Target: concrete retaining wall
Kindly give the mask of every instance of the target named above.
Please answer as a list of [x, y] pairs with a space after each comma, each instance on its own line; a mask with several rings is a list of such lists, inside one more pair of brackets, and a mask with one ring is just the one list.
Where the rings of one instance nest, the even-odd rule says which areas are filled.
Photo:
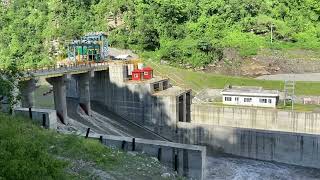
[[275, 132], [259, 130], [237, 128], [209, 125], [199, 125], [188, 123], [178, 123], [179, 130], [178, 133], [180, 142], [207, 146], [209, 152], [216, 151], [234, 155], [244, 157], [262, 160], [273, 161], [290, 164], [315, 168], [320, 168], [320, 135], [313, 135], [294, 133]]
[[161, 163], [174, 170], [176, 169], [179, 174], [192, 179], [204, 179], [205, 173], [206, 151], [206, 147], [200, 146], [181, 144], [162, 141], [158, 141], [150, 140], [135, 138], [135, 139], [127, 137], [114, 136], [104, 135], [102, 139], [103, 144], [109, 147], [120, 149], [127, 151], [133, 151], [145, 154], [150, 156], [158, 158]]
[[198, 124], [218, 125], [223, 126], [246, 128], [252, 128], [254, 129], [269, 130], [291, 132], [305, 133], [320, 134], [320, 113], [282, 111], [274, 109], [253, 108], [243, 107], [226, 107], [210, 105], [206, 105], [192, 104], [192, 122]]
[[0, 102], [0, 111], [5, 113], [9, 113], [10, 111], [10, 106], [8, 102], [6, 97], [3, 97], [5, 98], [1, 101]]
[[99, 103], [120, 116], [124, 118], [147, 128], [164, 136], [169, 139], [173, 139], [176, 125], [176, 111], [171, 107], [176, 104], [176, 97], [172, 98], [168, 97], [154, 97], [151, 93], [150, 84], [144, 83], [130, 83], [121, 81], [123, 78], [123, 74], [117, 71], [119, 76], [112, 71], [106, 71], [96, 72], [90, 87], [91, 100]]
[[[54, 110], [46, 109], [42, 109], [32, 108], [32, 119], [40, 125], [42, 126], [45, 122], [45, 128], [49, 129], [53, 129], [56, 130], [57, 128], [57, 118], [56, 111]], [[17, 115], [22, 116], [29, 117], [29, 109], [27, 108], [15, 108], [14, 110], [14, 114]], [[44, 122], [43, 121], [44, 119]]]

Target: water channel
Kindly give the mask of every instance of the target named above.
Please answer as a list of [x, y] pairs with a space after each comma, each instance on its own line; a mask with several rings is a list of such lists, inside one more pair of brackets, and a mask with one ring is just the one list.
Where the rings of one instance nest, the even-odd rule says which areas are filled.
[[271, 162], [261, 161], [231, 157], [207, 157], [207, 175], [206, 179], [221, 180], [320, 180], [320, 169], [306, 168], [297, 166], [293, 166], [285, 164]]

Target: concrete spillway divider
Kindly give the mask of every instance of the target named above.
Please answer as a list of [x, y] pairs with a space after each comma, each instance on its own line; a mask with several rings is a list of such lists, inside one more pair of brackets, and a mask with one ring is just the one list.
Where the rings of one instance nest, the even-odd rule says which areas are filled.
[[[57, 117], [56, 112], [55, 110], [45, 109], [32, 108], [31, 111], [32, 120], [36, 122], [41, 126], [46, 127], [44, 128], [56, 130], [57, 128]], [[14, 114], [17, 115], [27, 117], [29, 117], [29, 108], [15, 108], [14, 110]]]
[[161, 141], [127, 137], [116, 136], [106, 135], [91, 135], [90, 138], [94, 138], [98, 139], [105, 145], [112, 148], [120, 149], [126, 151], [130, 150], [148, 155], [156, 158], [163, 164], [171, 168], [176, 171], [181, 175], [193, 179], [204, 179], [205, 174], [206, 154], [206, 147], [202, 146], [191, 145]]
[[74, 75], [78, 83], [79, 95], [79, 104], [80, 106], [84, 111], [87, 115], [91, 115], [91, 107], [90, 82], [91, 78], [95, 77], [94, 76], [94, 72], [92, 71], [90, 71], [88, 72]]
[[47, 78], [46, 80], [53, 86], [54, 98], [55, 110], [56, 108], [57, 115], [63, 124], [68, 124], [67, 110], [66, 93], [66, 84], [69, 79], [70, 79], [70, 75], [65, 74], [65, 75], [57, 77]]
[[21, 106], [25, 108], [32, 108], [34, 104], [33, 100], [34, 98], [34, 92], [36, 88], [36, 79], [32, 78], [27, 80], [21, 81], [19, 83], [19, 89], [21, 93]]

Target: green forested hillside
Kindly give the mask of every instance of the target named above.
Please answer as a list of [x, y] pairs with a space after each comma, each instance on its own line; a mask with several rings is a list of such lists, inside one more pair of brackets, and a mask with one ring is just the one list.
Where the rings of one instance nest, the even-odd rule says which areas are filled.
[[[7, 64], [14, 59], [24, 66], [30, 66], [50, 63], [54, 53], [51, 41], [56, 40], [60, 42], [66, 39], [76, 38], [89, 31], [105, 31], [110, 33], [111, 45], [135, 49], [159, 59], [163, 59], [177, 63], [187, 63], [195, 66], [207, 64], [221, 58], [222, 50], [227, 47], [237, 48], [242, 56], [248, 56], [256, 54], [262, 48], [274, 48], [278, 49], [293, 48], [320, 49], [320, 2], [316, 0], [179, 0], [79, 0], [49, 0], [45, 1], [35, 0], [15, 0], [9, 1], [9, 5], [2, 5], [0, 12], [0, 56], [1, 64]], [[116, 27], [109, 27], [107, 22], [113, 19], [126, 22]], [[273, 42], [271, 45], [271, 28], [273, 32]]]

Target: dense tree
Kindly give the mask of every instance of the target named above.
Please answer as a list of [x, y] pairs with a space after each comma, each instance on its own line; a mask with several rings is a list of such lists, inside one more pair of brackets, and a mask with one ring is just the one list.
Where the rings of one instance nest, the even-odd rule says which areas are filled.
[[[70, 39], [78, 38], [88, 31], [102, 31], [109, 32], [111, 45], [138, 50], [142, 52], [150, 52], [154, 58], [165, 59], [173, 63], [185, 63], [197, 66], [204, 65], [219, 60], [223, 48], [228, 47], [237, 48], [242, 56], [249, 56], [255, 54], [262, 48], [297, 48], [320, 49], [320, 2], [316, 0], [196, 0], [80, 0], [49, 0], [45, 1], [37, 0], [14, 0], [7, 6], [0, 7], [0, 53], [1, 67], [7, 67], [13, 59], [17, 61], [19, 67], [32, 67], [54, 63], [57, 46], [52, 44], [53, 40], [60, 42]], [[271, 28], [273, 32], [273, 44], [270, 44]], [[110, 21], [114, 21], [116, 26], [110, 26]], [[63, 48], [61, 42], [59, 48]]]
[[18, 86], [18, 82], [17, 79], [20, 79], [22, 75], [17, 66], [16, 61], [11, 61], [11, 62], [6, 69], [4, 69], [0, 70], [0, 102], [2, 99], [3, 101], [5, 97], [8, 102], [10, 110], [11, 109], [13, 109], [15, 105], [19, 102], [20, 96], [19, 92], [17, 90]]
[[[126, 21], [126, 25], [121, 32], [126, 39], [136, 38], [136, 41], [128, 41], [124, 40], [120, 41], [115, 40], [113, 44], [147, 51], [154, 50], [153, 57], [155, 58], [168, 60], [174, 63], [190, 63], [195, 66], [208, 64], [221, 58], [221, 50], [225, 47], [231, 47], [239, 49], [241, 55], [246, 56], [254, 55], [262, 48], [285, 48], [290, 47], [299, 48], [320, 49], [319, 22], [320, 13], [319, 10], [320, 3], [313, 0], [303, 0], [299, 1], [291, 0], [219, 0], [212, 1], [210, 0], [155, 0], [149, 1], [135, 0], [133, 10], [125, 12]], [[155, 46], [152, 48], [147, 44], [155, 44], [159, 41], [159, 47]], [[273, 44], [270, 44], [271, 30], [273, 31]], [[117, 38], [121, 37], [121, 33], [117, 33]]]

